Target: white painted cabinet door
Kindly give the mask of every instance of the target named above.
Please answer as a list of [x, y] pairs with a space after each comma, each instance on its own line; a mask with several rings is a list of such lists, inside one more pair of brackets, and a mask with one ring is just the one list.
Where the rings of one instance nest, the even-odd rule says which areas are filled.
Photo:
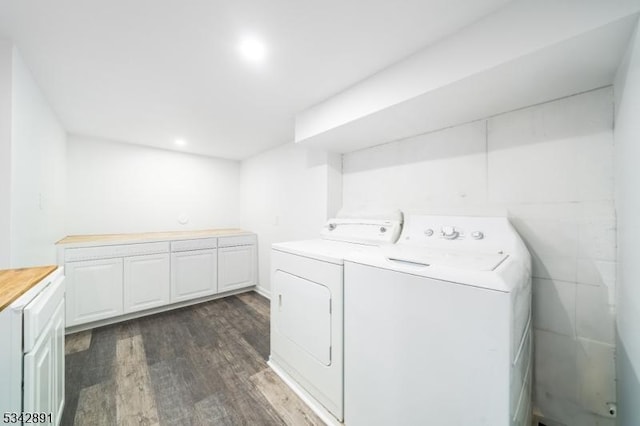
[[67, 327], [94, 321], [119, 315], [123, 313], [123, 261], [120, 257], [115, 259], [107, 259], [72, 262], [65, 263], [66, 281], [66, 323]]
[[201, 250], [178, 252], [171, 253], [171, 302], [175, 302], [187, 300], [210, 295], [217, 293], [217, 249], [210, 249], [206, 250]]
[[124, 312], [126, 313], [138, 311], [164, 305], [170, 303], [170, 260], [168, 252], [163, 254], [158, 254], [128, 257], [124, 258]]
[[32, 413], [55, 413], [55, 408], [54, 395], [55, 391], [54, 380], [55, 375], [54, 356], [54, 351], [52, 335], [52, 324], [50, 323], [44, 331], [36, 343], [32, 351], [24, 355], [24, 379], [23, 412]]
[[220, 292], [252, 286], [256, 284], [255, 280], [256, 272], [256, 245], [247, 245], [249, 246], [226, 247], [218, 249], [218, 287]]
[[53, 404], [54, 410], [53, 412], [54, 424], [60, 424], [60, 420], [62, 415], [65, 399], [65, 350], [64, 346], [65, 332], [65, 310], [64, 299], [59, 304], [52, 318], [52, 333], [51, 333], [53, 357]]

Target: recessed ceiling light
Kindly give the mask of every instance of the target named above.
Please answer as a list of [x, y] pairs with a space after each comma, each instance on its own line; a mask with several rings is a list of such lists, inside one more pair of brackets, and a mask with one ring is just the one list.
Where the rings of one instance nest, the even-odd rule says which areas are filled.
[[253, 37], [244, 37], [240, 42], [239, 46], [239, 50], [243, 57], [248, 60], [252, 62], [260, 62], [265, 59], [266, 53], [266, 46], [263, 41], [257, 38]]
[[186, 141], [183, 139], [176, 139], [174, 143], [175, 143], [176, 146], [182, 147], [186, 145]]

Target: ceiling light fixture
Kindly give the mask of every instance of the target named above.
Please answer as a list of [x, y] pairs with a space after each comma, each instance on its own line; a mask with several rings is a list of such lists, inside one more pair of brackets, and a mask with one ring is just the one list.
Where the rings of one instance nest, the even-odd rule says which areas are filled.
[[186, 145], [186, 141], [183, 139], [176, 139], [174, 143], [175, 143], [176, 146], [182, 147]]
[[244, 37], [240, 42], [239, 46], [239, 50], [243, 57], [247, 60], [253, 62], [259, 62], [263, 61], [266, 55], [267, 51], [266, 47], [263, 41], [257, 38], [253, 37]]

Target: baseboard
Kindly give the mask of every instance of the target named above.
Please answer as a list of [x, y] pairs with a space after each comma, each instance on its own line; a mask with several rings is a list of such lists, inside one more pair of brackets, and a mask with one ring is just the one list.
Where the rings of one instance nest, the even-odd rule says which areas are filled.
[[268, 299], [270, 299], [270, 291], [267, 289], [258, 285], [253, 289], [254, 291]]
[[532, 415], [532, 419], [531, 426], [567, 426], [563, 423], [560, 423], [544, 417], [544, 415], [538, 410], [534, 408]]

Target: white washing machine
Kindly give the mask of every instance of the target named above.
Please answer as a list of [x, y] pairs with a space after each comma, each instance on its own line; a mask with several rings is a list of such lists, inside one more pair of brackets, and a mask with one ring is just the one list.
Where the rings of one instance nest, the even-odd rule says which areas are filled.
[[426, 216], [407, 216], [399, 242], [376, 252], [351, 254], [345, 263], [344, 336], [345, 344], [345, 424], [349, 426], [399, 425], [478, 426], [529, 425], [531, 420], [532, 343], [531, 328], [531, 275], [530, 256], [523, 243], [506, 218]]
[[340, 218], [330, 220], [323, 228], [320, 239], [273, 244], [271, 262], [271, 352], [269, 364], [328, 424], [343, 420], [343, 258], [356, 253], [366, 253], [378, 250], [378, 245], [395, 242], [400, 234], [402, 216], [399, 211], [381, 218]]

